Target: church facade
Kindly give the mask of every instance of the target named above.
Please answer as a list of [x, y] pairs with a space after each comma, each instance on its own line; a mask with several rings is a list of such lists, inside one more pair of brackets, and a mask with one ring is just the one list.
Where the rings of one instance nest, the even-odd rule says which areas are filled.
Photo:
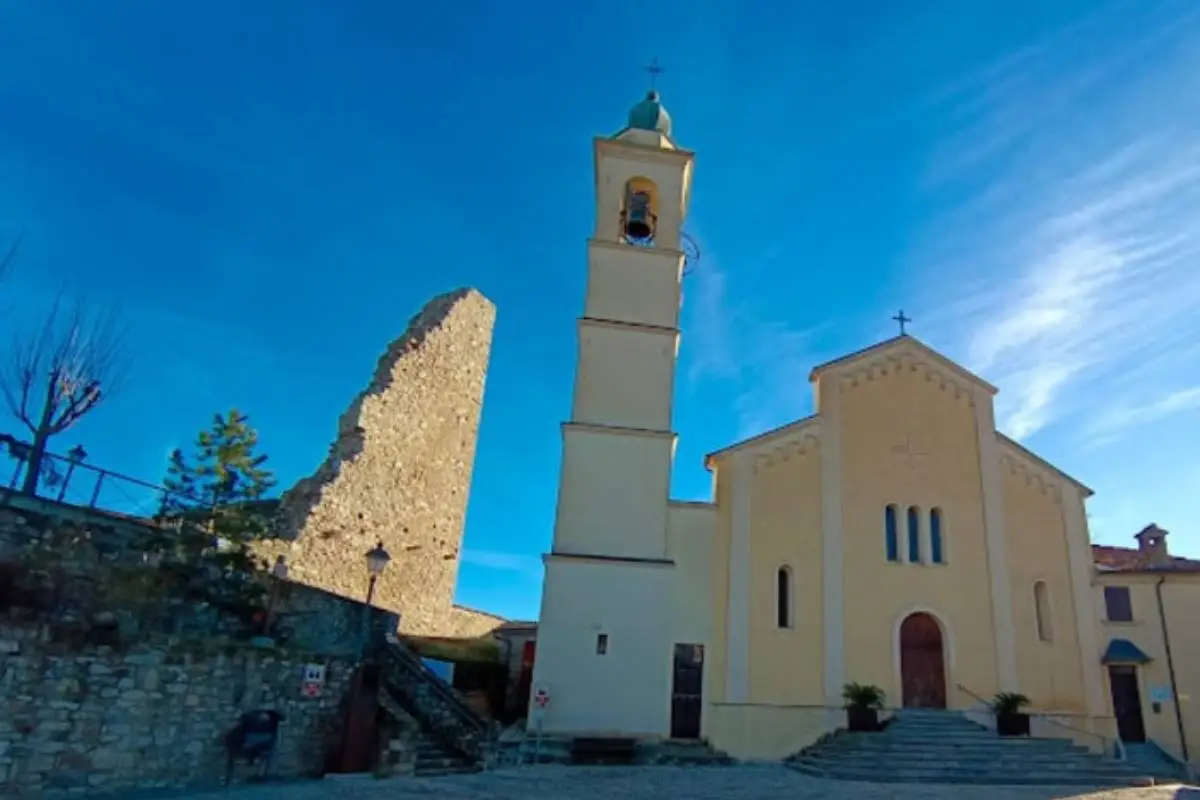
[[[711, 502], [674, 502], [668, 497], [675, 442], [672, 415], [683, 270], [682, 229], [690, 194], [694, 155], [674, 144], [667, 114], [653, 92], [630, 115], [629, 126], [614, 137], [595, 139], [596, 221], [588, 247], [588, 275], [571, 420], [562, 425], [563, 457], [553, 543], [545, 559], [545, 575], [533, 684], [550, 698], [536, 723], [547, 734], [701, 738], [739, 758], [783, 758], [844, 723], [841, 695], [846, 682], [873, 684], [886, 691], [887, 705], [962, 709], [985, 720], [985, 703], [1000, 691], [1029, 696], [1038, 734], [1064, 736], [1098, 748], [1116, 738], [1109, 631], [1085, 513], [1089, 488], [995, 430], [993, 403], [997, 388], [905, 334], [812, 369], [815, 415], [712, 453], [705, 460], [714, 480]], [[1140, 691], [1149, 709], [1153, 680], [1147, 679], [1149, 641], [1116, 665], [1143, 671]], [[1160, 735], [1177, 752], [1181, 742], [1163, 716]]]

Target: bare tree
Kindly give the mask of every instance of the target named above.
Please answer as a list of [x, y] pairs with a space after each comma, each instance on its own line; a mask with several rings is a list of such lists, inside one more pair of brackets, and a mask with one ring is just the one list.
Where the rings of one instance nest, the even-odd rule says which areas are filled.
[[10, 410], [29, 430], [32, 437], [21, 492], [29, 496], [36, 493], [49, 440], [67, 429], [92, 410], [119, 386], [126, 364], [124, 333], [116, 308], [103, 313], [93, 313], [81, 302], [76, 302], [70, 311], [64, 313], [61, 294], [53, 303], [41, 325], [16, 336], [11, 347], [8, 364], [0, 368], [0, 389]]

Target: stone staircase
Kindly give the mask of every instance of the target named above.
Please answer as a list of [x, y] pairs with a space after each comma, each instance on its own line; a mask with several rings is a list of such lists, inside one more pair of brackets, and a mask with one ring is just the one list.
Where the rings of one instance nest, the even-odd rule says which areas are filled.
[[1161, 782], [1183, 782], [1187, 780], [1187, 771], [1183, 765], [1170, 757], [1156, 744], [1152, 742], [1128, 743], [1124, 745], [1126, 753], [1126, 762], [1136, 769], [1152, 776]]
[[1003, 738], [953, 711], [905, 710], [898, 713], [881, 733], [850, 733], [841, 731], [788, 759], [789, 766], [805, 774], [826, 778], [884, 783], [929, 783], [987, 785], [1026, 785], [1112, 787], [1144, 786], [1154, 784], [1153, 776], [1129, 764], [1095, 754], [1067, 740], [1023, 737]]
[[424, 665], [419, 657], [398, 640], [390, 639], [380, 646], [377, 654], [382, 666], [380, 708], [395, 717], [408, 715], [419, 724], [422, 733], [416, 743], [416, 774], [433, 775], [478, 771], [493, 761], [495, 749], [494, 724], [471, 708], [462, 696]]
[[422, 735], [415, 744], [416, 756], [413, 774], [418, 777], [432, 777], [479, 772], [482, 768], [479, 762], [449, 748], [437, 739], [427, 735]]

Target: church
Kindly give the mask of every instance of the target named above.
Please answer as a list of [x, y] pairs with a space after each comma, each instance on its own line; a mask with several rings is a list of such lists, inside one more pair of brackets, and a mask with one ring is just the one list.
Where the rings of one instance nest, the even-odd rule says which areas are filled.
[[[1200, 607], [1200, 563], [1167, 557], [1163, 531], [1144, 532], [1139, 549], [1113, 548], [1108, 567], [1098, 566], [1084, 511], [1090, 488], [995, 429], [996, 387], [905, 333], [811, 369], [816, 414], [708, 454], [713, 489], [709, 502], [673, 502], [668, 493], [676, 441], [672, 413], [685, 259], [682, 230], [692, 189], [693, 154], [677, 144], [658, 94], [650, 91], [617, 135], [594, 139], [596, 227], [587, 245], [587, 283], [570, 420], [562, 425], [562, 460], [552, 547], [544, 557], [545, 577], [532, 686], [545, 704], [533, 717], [543, 734], [702, 739], [740, 759], [782, 759], [846, 723], [841, 691], [848, 682], [879, 686], [890, 707], [945, 708], [986, 717], [988, 701], [1002, 691], [1027, 695], [1036, 735], [1061, 736], [1098, 748], [1115, 739], [1157, 741], [1177, 758], [1188, 761], [1187, 729], [1200, 736], [1200, 718], [1185, 699], [1200, 655], [1200, 639], [1176, 623], [1174, 663], [1166, 618], [1185, 623], [1187, 614], [1147, 595], [1155, 574], [1171, 574], [1171, 603]], [[1128, 617], [1116, 596], [1130, 584], [1141, 599]]]

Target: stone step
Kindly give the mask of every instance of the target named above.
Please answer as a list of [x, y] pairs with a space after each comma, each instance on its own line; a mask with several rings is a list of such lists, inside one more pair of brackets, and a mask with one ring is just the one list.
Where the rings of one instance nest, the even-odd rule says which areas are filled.
[[936, 776], [986, 776], [990, 778], [1010, 776], [1049, 775], [1076, 777], [1101, 777], [1107, 779], [1122, 780], [1147, 773], [1111, 764], [1057, 764], [997, 765], [954, 763], [931, 764], [907, 763], [902, 764], [862, 761], [850, 762], [838, 760], [832, 761], [816, 758], [793, 761], [796, 766], [836, 773], [842, 772], [917, 773]]
[[1010, 752], [1016, 754], [1036, 755], [1040, 753], [1051, 754], [1075, 753], [1082, 754], [1089, 751], [1085, 748], [1064, 739], [1060, 743], [1048, 743], [1029, 740], [1005, 741], [1001, 740], [979, 741], [938, 740], [924, 741], [881, 740], [845, 740], [826, 743], [821, 747], [843, 751], [850, 750], [883, 753], [907, 753], [917, 751], [926, 751], [952, 754], [969, 752], [992, 753]]
[[413, 775], [417, 777], [440, 777], [454, 775], [471, 774], [479, 772], [480, 768], [476, 765], [466, 764], [444, 767], [429, 767], [418, 764], [414, 767]]
[[968, 763], [979, 765], [995, 764], [1008, 766], [1058, 764], [1109, 765], [1123, 763], [1105, 759], [1098, 755], [1088, 753], [1060, 755], [1043, 754], [1027, 755], [1004, 753], [985, 753], [966, 755], [957, 754], [949, 756], [934, 752], [914, 752], [892, 757], [881, 757], [878, 753], [850, 750], [828, 750], [818, 749], [805, 753], [803, 757], [820, 758], [831, 761], [874, 763], [911, 763], [915, 764]]
[[1154, 784], [1151, 777], [1135, 775], [1119, 775], [1079, 772], [1066, 773], [1059, 771], [982, 772], [977, 770], [932, 769], [890, 769], [875, 767], [849, 768], [793, 763], [790, 767], [808, 775], [830, 779], [879, 783], [919, 783], [977, 785], [1023, 785], [1113, 787], [1145, 786]]

